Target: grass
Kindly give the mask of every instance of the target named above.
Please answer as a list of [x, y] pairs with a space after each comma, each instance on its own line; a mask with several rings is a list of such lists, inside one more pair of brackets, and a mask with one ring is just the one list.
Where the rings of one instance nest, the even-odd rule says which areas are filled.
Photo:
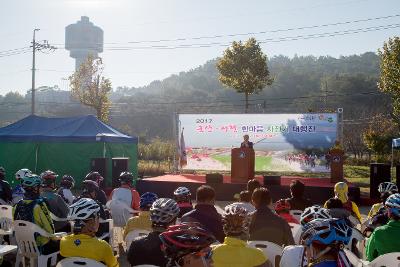
[[[255, 159], [255, 168], [256, 172], [259, 171], [261, 171], [270, 168], [270, 166], [272, 161], [272, 157], [270, 156], [257, 156]], [[231, 156], [229, 155], [212, 155], [211, 157], [216, 160], [220, 162], [226, 166], [230, 167], [231, 163]]]

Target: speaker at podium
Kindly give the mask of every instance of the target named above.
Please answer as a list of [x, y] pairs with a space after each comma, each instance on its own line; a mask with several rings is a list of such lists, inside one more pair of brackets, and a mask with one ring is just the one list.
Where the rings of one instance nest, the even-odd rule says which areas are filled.
[[255, 154], [254, 149], [248, 148], [242, 147], [244, 148], [233, 148], [231, 151], [231, 181], [239, 183], [247, 183], [247, 181], [254, 178], [255, 162]]

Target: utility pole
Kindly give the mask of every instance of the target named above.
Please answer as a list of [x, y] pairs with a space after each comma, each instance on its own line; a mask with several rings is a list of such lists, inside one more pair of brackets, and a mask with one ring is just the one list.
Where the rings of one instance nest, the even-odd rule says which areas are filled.
[[35, 62], [36, 46], [35, 35], [36, 31], [38, 31], [41, 29], [34, 29], [33, 32], [32, 50], [33, 54], [32, 65], [32, 79], [31, 98], [31, 114], [34, 115], [35, 113], [35, 69]]
[[41, 43], [37, 43], [35, 37], [36, 32], [41, 30], [37, 28], [33, 30], [32, 50], [33, 55], [32, 62], [32, 80], [31, 99], [31, 114], [34, 115], [35, 113], [35, 70], [36, 72], [35, 61], [36, 51], [41, 51], [46, 49], [52, 51], [56, 49], [56, 47], [52, 46], [49, 45], [48, 41], [45, 40]]

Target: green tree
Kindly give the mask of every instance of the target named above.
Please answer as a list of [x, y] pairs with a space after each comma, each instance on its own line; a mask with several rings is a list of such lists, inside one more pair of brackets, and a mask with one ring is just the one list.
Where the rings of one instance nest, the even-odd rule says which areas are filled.
[[246, 103], [245, 108], [246, 114], [248, 110], [248, 96], [251, 94], [257, 94], [261, 92], [266, 85], [272, 85], [273, 80], [270, 76], [267, 64], [267, 56], [262, 51], [258, 43], [254, 38], [251, 38], [243, 44], [240, 40], [239, 42], [234, 41], [231, 46], [225, 50], [222, 58], [217, 63], [217, 68], [219, 72], [219, 79], [222, 84], [228, 87], [234, 88], [239, 93], [244, 93]]
[[94, 58], [93, 56], [89, 55], [87, 59], [74, 74], [72, 74], [69, 78], [72, 96], [78, 100], [84, 105], [94, 108], [97, 114], [97, 118], [104, 122], [108, 121], [109, 110], [111, 102], [109, 98], [112, 89], [110, 80], [102, 75], [104, 68], [101, 58]]
[[393, 119], [397, 124], [400, 128], [400, 76], [400, 37], [389, 38], [389, 40], [383, 44], [383, 48], [378, 50], [378, 54], [380, 58], [380, 76], [378, 84], [380, 90], [386, 93], [391, 96], [392, 102], [392, 110], [391, 114]]

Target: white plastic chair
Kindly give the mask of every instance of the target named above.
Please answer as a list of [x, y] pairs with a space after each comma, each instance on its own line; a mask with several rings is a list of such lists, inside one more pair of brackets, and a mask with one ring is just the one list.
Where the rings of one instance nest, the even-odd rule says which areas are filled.
[[290, 210], [289, 213], [291, 215], [299, 222], [300, 222], [301, 214], [304, 212], [301, 210]]
[[15, 244], [15, 241], [12, 235], [13, 235], [13, 225], [12, 206], [6, 205], [0, 205], [0, 239], [1, 237], [0, 244], [3, 240], [3, 236], [8, 235], [12, 244]]
[[79, 266], [98, 267], [105, 267], [107, 266], [103, 264], [92, 259], [77, 257], [70, 257], [62, 260], [55, 266], [58, 267], [74, 267]]
[[295, 244], [299, 244], [302, 231], [301, 225], [300, 224], [290, 223], [289, 222], [289, 227], [290, 225], [292, 233], [295, 243]]
[[149, 265], [145, 264], [143, 265], [136, 265], [133, 267], [158, 267], [160, 266], [153, 265]]
[[31, 266], [34, 266], [34, 262], [37, 258], [38, 266], [47, 266], [48, 259], [51, 259], [51, 264], [52, 266], [56, 265], [57, 257], [60, 251], [47, 255], [42, 255], [36, 243], [35, 237], [35, 233], [48, 238], [56, 237], [56, 235], [50, 234], [38, 226], [30, 222], [20, 220], [16, 220], [14, 223], [14, 227], [16, 240], [18, 247], [17, 258], [15, 266], [19, 266], [22, 256], [22, 262], [24, 267], [25, 267], [25, 257], [29, 258]]
[[352, 267], [361, 267], [366, 266], [366, 262], [365, 262], [359, 258], [359, 257], [349, 250], [348, 249], [344, 249], [344, 251], [351, 264], [354, 266]]
[[128, 251], [133, 240], [138, 237], [142, 236], [147, 235], [151, 232], [147, 230], [136, 229], [131, 231], [130, 231], [125, 238], [126, 246], [126, 250]]
[[278, 266], [280, 261], [283, 249], [278, 245], [271, 242], [265, 241], [249, 241], [248, 244], [249, 247], [257, 248], [261, 249], [270, 261], [273, 267]]
[[134, 214], [135, 213], [139, 213], [138, 211], [134, 210], [130, 207], [124, 202], [119, 200], [114, 199], [114, 200], [109, 201], [106, 205], [110, 210], [112, 217], [114, 225], [114, 227], [125, 227], [126, 224], [130, 217], [131, 218]]
[[350, 241], [348, 245], [346, 245], [346, 248], [352, 252], [358, 257], [360, 257], [362, 253], [361, 246], [362, 242], [364, 239], [365, 238], [359, 230], [355, 228], [353, 228], [352, 231], [352, 235]]
[[393, 252], [395, 253], [390, 253], [382, 255], [375, 259], [371, 262], [370, 262], [365, 266], [372, 267], [400, 267], [400, 252]]

